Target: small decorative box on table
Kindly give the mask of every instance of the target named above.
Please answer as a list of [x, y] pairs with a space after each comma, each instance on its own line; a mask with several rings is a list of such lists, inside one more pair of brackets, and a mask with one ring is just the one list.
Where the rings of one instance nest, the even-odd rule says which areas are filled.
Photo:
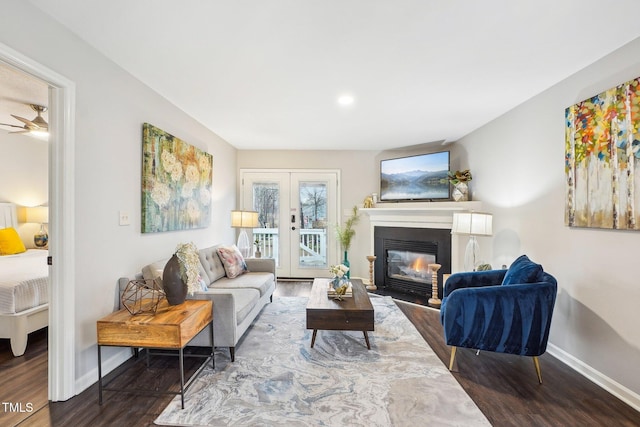
[[345, 298], [349, 298], [353, 297], [353, 286], [350, 281], [346, 280], [336, 285], [333, 280], [328, 282], [327, 293], [327, 297], [337, 299]]

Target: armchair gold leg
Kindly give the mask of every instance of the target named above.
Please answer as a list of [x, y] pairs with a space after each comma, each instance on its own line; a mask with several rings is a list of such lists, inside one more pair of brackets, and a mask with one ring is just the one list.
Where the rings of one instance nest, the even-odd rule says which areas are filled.
[[449, 370], [451, 371], [453, 368], [454, 361], [457, 348], [456, 346], [452, 346], [450, 359]]
[[542, 379], [540, 367], [538, 358], [537, 356], [533, 356], [533, 360], [536, 371], [538, 378], [540, 384], [542, 384]]

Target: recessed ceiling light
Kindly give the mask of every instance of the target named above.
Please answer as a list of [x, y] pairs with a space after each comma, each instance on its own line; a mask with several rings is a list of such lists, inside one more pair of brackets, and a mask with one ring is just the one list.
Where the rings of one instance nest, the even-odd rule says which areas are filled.
[[342, 95], [338, 97], [337, 101], [339, 105], [344, 106], [348, 106], [353, 104], [355, 100], [353, 96], [349, 95]]

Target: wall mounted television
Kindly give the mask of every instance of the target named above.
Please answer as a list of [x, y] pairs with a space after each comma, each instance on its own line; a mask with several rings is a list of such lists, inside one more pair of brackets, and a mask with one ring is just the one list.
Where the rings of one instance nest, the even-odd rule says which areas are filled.
[[449, 151], [440, 152], [383, 160], [380, 164], [380, 202], [420, 201], [430, 201], [450, 199], [450, 185], [447, 179], [450, 163], [450, 155]]

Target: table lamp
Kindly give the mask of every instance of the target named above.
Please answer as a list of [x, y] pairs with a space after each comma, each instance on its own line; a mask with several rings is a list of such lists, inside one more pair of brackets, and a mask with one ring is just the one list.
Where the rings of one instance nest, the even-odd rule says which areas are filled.
[[48, 234], [44, 226], [45, 223], [48, 223], [48, 207], [44, 206], [40, 206], [36, 207], [26, 207], [26, 223], [40, 223], [40, 229], [34, 236], [34, 243], [36, 247], [41, 248], [45, 248], [48, 243]]
[[466, 247], [464, 265], [465, 271], [475, 271], [478, 262], [477, 258], [479, 250], [479, 245], [475, 236], [492, 236], [492, 215], [488, 213], [472, 212], [455, 212], [453, 215], [452, 234], [469, 235], [469, 241]]
[[248, 258], [251, 254], [251, 245], [247, 234], [245, 228], [254, 228], [259, 226], [258, 216], [258, 212], [252, 211], [233, 210], [231, 213], [231, 226], [234, 228], [239, 228], [240, 232], [238, 237], [237, 246], [243, 257]]

